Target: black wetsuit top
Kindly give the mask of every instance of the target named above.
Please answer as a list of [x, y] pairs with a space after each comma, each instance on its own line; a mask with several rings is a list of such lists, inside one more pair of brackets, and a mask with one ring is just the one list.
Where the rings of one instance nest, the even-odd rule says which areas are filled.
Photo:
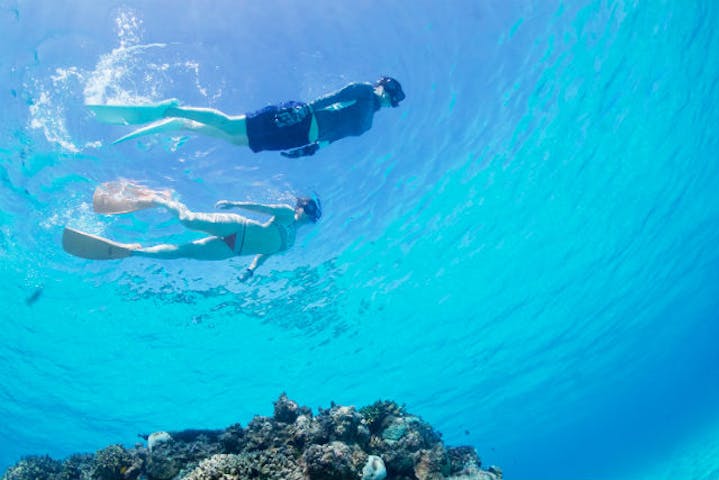
[[317, 142], [332, 142], [347, 136], [358, 136], [371, 128], [374, 114], [381, 107], [379, 99], [374, 92], [374, 87], [368, 83], [351, 83], [340, 90], [322, 97], [311, 102], [310, 106], [317, 120], [319, 133]]

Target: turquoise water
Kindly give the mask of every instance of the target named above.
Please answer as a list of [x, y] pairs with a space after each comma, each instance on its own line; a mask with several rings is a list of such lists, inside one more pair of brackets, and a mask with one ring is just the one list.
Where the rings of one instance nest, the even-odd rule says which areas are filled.
[[[313, 408], [334, 402], [361, 406], [380, 398], [395, 399], [433, 424], [450, 444], [473, 444], [486, 464], [500, 464], [507, 478], [716, 479], [719, 475], [719, 354], [714, 344], [719, 332], [719, 154], [717, 96], [719, 92], [719, 7], [710, 2], [388, 2], [186, 2], [50, 2], [0, 1], [2, 112], [0, 116], [0, 300], [3, 307], [0, 349], [0, 470], [27, 454], [93, 451], [111, 443], [133, 444], [142, 431], [221, 427], [269, 412], [280, 391]], [[173, 241], [194, 238], [160, 210], [113, 218], [94, 215], [89, 201], [96, 184], [120, 177], [174, 189], [191, 208], [210, 211], [218, 198], [275, 202], [316, 189], [326, 212], [318, 226], [300, 233], [295, 249], [269, 261], [246, 286], [236, 281], [248, 258], [209, 264], [191, 261], [88, 262], [65, 255], [59, 244], [64, 224], [124, 241]], [[372, 131], [337, 143], [314, 157], [290, 161], [274, 153], [255, 153], [207, 138], [158, 136], [116, 146], [110, 143], [129, 129], [98, 124], [82, 106], [87, 101], [143, 102], [178, 97], [187, 105], [212, 106], [234, 114], [286, 99], [310, 99], [356, 80], [371, 81], [383, 73], [399, 78], [408, 96], [399, 109], [377, 113]]]

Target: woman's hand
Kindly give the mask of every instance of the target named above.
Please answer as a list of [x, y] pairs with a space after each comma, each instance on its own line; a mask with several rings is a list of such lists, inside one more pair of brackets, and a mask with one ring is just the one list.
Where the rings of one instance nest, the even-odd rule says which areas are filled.
[[251, 268], [247, 268], [238, 276], [238, 280], [243, 283], [247, 281], [251, 278], [252, 278], [254, 272]]

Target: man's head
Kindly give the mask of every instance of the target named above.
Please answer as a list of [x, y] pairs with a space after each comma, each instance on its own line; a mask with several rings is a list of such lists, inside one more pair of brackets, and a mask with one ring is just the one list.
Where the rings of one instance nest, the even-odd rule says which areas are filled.
[[390, 101], [392, 107], [398, 107], [400, 102], [405, 99], [405, 95], [403, 91], [400, 83], [395, 79], [391, 77], [384, 76], [375, 82], [375, 87], [383, 87], [384, 91], [388, 94]]
[[304, 197], [297, 197], [295, 209], [297, 211], [301, 210], [311, 221], [316, 223], [321, 217], [322, 214], [321, 205], [319, 198], [316, 199]]

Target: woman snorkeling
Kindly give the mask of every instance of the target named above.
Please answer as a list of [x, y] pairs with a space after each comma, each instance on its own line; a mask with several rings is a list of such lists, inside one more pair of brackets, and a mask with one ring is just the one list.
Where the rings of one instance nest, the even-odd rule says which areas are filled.
[[215, 205], [222, 209], [240, 208], [269, 216], [268, 220], [262, 223], [238, 214], [193, 212], [180, 202], [172, 199], [169, 191], [157, 191], [126, 181], [104, 183], [97, 188], [93, 197], [93, 206], [96, 213], [119, 214], [155, 207], [163, 207], [176, 216], [183, 225], [190, 229], [204, 232], [210, 235], [192, 242], [183, 244], [163, 244], [151, 246], [143, 246], [139, 244], [124, 244], [66, 227], [63, 234], [63, 247], [68, 253], [83, 258], [100, 260], [125, 258], [131, 256], [165, 259], [189, 258], [199, 260], [225, 260], [235, 256], [256, 255], [240, 278], [246, 281], [269, 256], [286, 251], [293, 246], [297, 228], [318, 221], [322, 214], [319, 199], [297, 198], [294, 207], [286, 204], [266, 204], [221, 200]]

